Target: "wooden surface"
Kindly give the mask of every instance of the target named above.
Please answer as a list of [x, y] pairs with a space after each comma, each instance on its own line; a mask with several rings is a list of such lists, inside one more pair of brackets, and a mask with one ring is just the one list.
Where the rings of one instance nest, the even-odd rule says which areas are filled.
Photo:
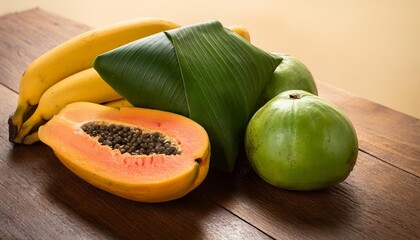
[[81, 180], [63, 166], [48, 147], [41, 143], [30, 146], [14, 145], [8, 142], [7, 119], [16, 106], [19, 78], [29, 63], [42, 53], [62, 42], [90, 28], [37, 9], [0, 17], [0, 100], [1, 104], [0, 115], [0, 219], [0, 239], [308, 239], [420, 239], [420, 178], [420, 120], [389, 109], [363, 99], [321, 82], [317, 82], [320, 95], [342, 108], [354, 123], [359, 139], [359, 156], [354, 170], [345, 182], [325, 190], [310, 192], [299, 192], [280, 190], [265, 183], [251, 170], [242, 151], [238, 159], [238, 163], [231, 174], [211, 171], [201, 186], [183, 198], [175, 201], [157, 204], [138, 203], [117, 197], [96, 188]]

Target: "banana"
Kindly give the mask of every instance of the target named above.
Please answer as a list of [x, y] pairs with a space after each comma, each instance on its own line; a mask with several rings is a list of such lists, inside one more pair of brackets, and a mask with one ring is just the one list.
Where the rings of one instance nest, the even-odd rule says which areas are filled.
[[231, 26], [227, 27], [227, 28], [236, 33], [246, 40], [246, 41], [250, 42], [250, 36], [249, 32], [244, 26], [240, 25], [235, 25]]
[[[84, 101], [98, 103], [113, 101], [123, 97], [107, 84], [93, 68], [89, 68], [87, 69], [72, 75], [62, 80], [51, 87], [43, 94], [35, 111], [23, 124], [14, 141], [16, 143], [21, 143], [24, 138], [35, 130], [41, 125], [50, 119], [62, 109], [66, 105], [73, 102]], [[28, 142], [29, 140], [23, 141]]]
[[38, 134], [38, 131], [37, 131], [35, 132], [34, 132], [27, 136], [23, 139], [23, 144], [27, 145], [31, 145], [32, 144], [40, 141]]
[[121, 99], [120, 99], [113, 101], [105, 103], [103, 105], [117, 108], [126, 107], [133, 107], [133, 105], [125, 99], [123, 98]]
[[18, 103], [14, 114], [9, 119], [10, 139], [14, 139], [14, 135], [19, 131], [22, 125], [23, 118], [29, 107], [38, 104], [39, 100], [44, 92], [50, 87], [59, 81], [73, 74], [91, 67], [95, 57], [100, 54], [135, 40], [163, 31], [173, 29], [179, 27], [179, 25], [170, 21], [158, 18], [140, 18], [111, 25], [91, 30], [73, 38], [61, 44], [42, 55], [31, 63], [27, 68], [20, 79]]

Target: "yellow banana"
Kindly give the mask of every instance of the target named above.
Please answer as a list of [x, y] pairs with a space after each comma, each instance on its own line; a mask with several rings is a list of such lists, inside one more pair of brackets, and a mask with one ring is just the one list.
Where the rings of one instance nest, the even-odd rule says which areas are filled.
[[57, 82], [73, 74], [91, 67], [93, 61], [96, 56], [107, 51], [135, 40], [163, 31], [179, 27], [178, 24], [165, 20], [157, 18], [140, 18], [111, 25], [91, 30], [73, 38], [57, 46], [44, 54], [30, 64], [20, 79], [19, 96], [16, 110], [9, 120], [11, 132], [9, 138], [14, 139], [13, 135], [20, 130], [23, 121], [23, 117], [30, 106], [36, 105], [44, 92]]
[[34, 132], [30, 134], [23, 139], [23, 144], [30, 145], [36, 142], [39, 142], [40, 140], [38, 135], [38, 131], [37, 131], [35, 132]]
[[249, 32], [244, 26], [240, 25], [233, 25], [235, 26], [230, 26], [227, 28], [241, 36], [242, 37], [249, 42], [250, 42], [250, 36]]
[[113, 101], [102, 104], [104, 105], [117, 108], [124, 107], [133, 107], [133, 105], [125, 99], [124, 98], [120, 99]]
[[[50, 119], [62, 109], [66, 105], [73, 102], [84, 101], [98, 103], [113, 101], [123, 97], [107, 84], [93, 68], [87, 69], [72, 75], [62, 80], [51, 87], [43, 94], [35, 111], [23, 124], [21, 129], [14, 140], [17, 143], [21, 143], [24, 138], [35, 130], [46, 121]], [[26, 140], [27, 143], [30, 140]]]

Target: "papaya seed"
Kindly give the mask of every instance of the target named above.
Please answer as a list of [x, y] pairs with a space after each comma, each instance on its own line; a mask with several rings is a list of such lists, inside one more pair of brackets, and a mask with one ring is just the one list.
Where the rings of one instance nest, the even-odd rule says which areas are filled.
[[88, 122], [82, 125], [81, 128], [85, 133], [94, 138], [97, 138], [97, 140], [101, 145], [105, 145], [117, 150], [122, 154], [127, 153], [134, 155], [146, 155], [155, 154], [176, 155], [181, 153], [178, 146], [167, 138], [162, 133], [156, 132], [145, 132], [144, 130], [137, 128], [120, 125], [112, 123], [106, 123], [102, 121], [91, 121], [93, 122]]

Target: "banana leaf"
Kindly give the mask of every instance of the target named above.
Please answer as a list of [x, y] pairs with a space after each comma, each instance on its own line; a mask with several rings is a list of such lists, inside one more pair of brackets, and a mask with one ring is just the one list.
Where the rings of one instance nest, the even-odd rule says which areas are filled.
[[105, 81], [132, 104], [138, 107], [150, 108], [173, 112], [186, 116], [194, 120], [204, 127], [208, 133], [211, 145], [211, 167], [226, 171], [232, 171], [240, 147], [243, 142], [244, 131], [250, 118], [254, 112], [258, 98], [282, 58], [263, 51], [244, 40], [240, 36], [226, 28], [219, 21], [209, 21], [202, 23], [183, 27], [159, 33], [130, 43], [100, 55], [94, 61], [94, 67]]

